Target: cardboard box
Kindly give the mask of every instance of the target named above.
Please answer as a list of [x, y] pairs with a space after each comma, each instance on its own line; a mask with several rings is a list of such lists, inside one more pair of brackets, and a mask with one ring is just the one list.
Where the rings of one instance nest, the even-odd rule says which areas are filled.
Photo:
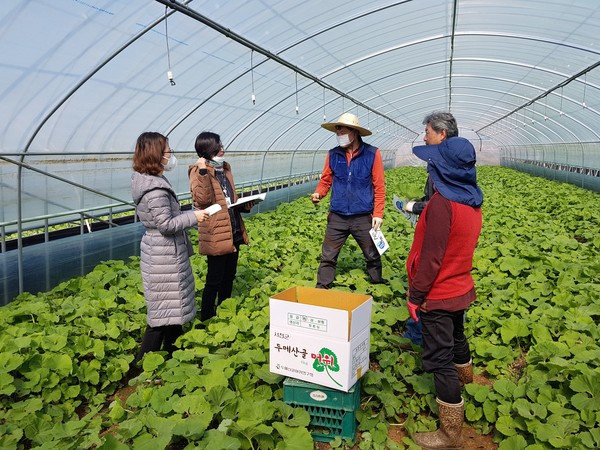
[[271, 372], [348, 392], [355, 383], [369, 368], [370, 329], [372, 306], [372, 296], [304, 287], [294, 287], [270, 297], [270, 368]]

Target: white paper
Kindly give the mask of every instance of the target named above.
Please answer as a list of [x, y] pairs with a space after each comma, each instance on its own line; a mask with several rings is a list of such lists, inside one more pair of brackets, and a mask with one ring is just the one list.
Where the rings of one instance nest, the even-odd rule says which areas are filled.
[[222, 209], [220, 205], [216, 203], [206, 208], [205, 211], [211, 216]]
[[372, 227], [369, 232], [374, 243], [380, 255], [384, 253], [389, 249], [389, 245], [383, 234], [380, 230], [375, 231]]
[[262, 193], [260, 194], [259, 194], [248, 196], [238, 198], [238, 200], [234, 203], [228, 206], [230, 208], [242, 205], [243, 204], [248, 202], [253, 201], [256, 203], [258, 203], [266, 199], [266, 193]]

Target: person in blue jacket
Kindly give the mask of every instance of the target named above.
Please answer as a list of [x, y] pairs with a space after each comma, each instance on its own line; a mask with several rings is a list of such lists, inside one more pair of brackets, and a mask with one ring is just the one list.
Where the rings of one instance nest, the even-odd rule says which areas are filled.
[[385, 204], [385, 193], [383, 160], [379, 149], [364, 142], [362, 137], [371, 135], [371, 131], [360, 126], [358, 117], [350, 113], [343, 113], [336, 122], [324, 123], [322, 127], [335, 133], [338, 145], [328, 152], [320, 181], [311, 199], [316, 206], [331, 188], [330, 210], [327, 220], [327, 226], [323, 243], [321, 260], [317, 276], [317, 288], [329, 289], [334, 281], [338, 256], [348, 237], [352, 235], [361, 249], [366, 261], [367, 273], [374, 284], [383, 283], [381, 257], [370, 235], [371, 228], [377, 231], [382, 224]]

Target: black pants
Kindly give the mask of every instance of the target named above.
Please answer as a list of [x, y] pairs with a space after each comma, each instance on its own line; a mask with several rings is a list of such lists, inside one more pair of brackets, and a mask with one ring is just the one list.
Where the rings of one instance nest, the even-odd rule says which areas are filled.
[[330, 211], [327, 221], [327, 226], [322, 247], [322, 253], [320, 265], [318, 271], [316, 288], [330, 289], [336, 273], [337, 260], [340, 252], [348, 237], [352, 235], [361, 249], [365, 258], [367, 268], [367, 272], [370, 277], [372, 282], [377, 283], [383, 282], [381, 257], [369, 233], [372, 224], [371, 215], [367, 214], [350, 216], [342, 216]]
[[237, 269], [239, 250], [239, 246], [236, 247], [238, 251], [229, 254], [217, 256], [207, 256], [207, 263], [208, 267], [205, 286], [202, 297], [201, 306], [201, 322], [216, 316], [217, 297], [220, 302], [231, 297], [235, 277]]
[[134, 366], [141, 360], [144, 354], [148, 352], [164, 350], [170, 356], [175, 349], [174, 344], [178, 337], [183, 334], [183, 329], [182, 325], [169, 325], [165, 326], [152, 327], [148, 326], [143, 337], [140, 349], [133, 363]]
[[426, 313], [421, 312], [420, 317], [422, 322], [423, 344], [422, 363], [426, 372], [433, 372], [437, 397], [442, 401], [453, 404], [461, 402], [460, 384], [455, 364], [465, 364], [471, 359], [469, 344], [464, 334], [464, 310], [453, 312], [441, 310], [432, 310]]

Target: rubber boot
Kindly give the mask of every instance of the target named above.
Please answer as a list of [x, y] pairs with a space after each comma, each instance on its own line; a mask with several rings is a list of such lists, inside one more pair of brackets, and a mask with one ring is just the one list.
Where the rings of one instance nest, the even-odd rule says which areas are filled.
[[454, 364], [457, 370], [459, 381], [462, 388], [465, 384], [473, 383], [473, 373], [472, 358], [468, 363], [462, 364]]
[[420, 433], [416, 433], [413, 437], [414, 442], [425, 450], [456, 450], [462, 448], [462, 429], [464, 418], [464, 399], [458, 404], [452, 404], [446, 403], [436, 398], [438, 404], [440, 425], [439, 429], [433, 432]]

